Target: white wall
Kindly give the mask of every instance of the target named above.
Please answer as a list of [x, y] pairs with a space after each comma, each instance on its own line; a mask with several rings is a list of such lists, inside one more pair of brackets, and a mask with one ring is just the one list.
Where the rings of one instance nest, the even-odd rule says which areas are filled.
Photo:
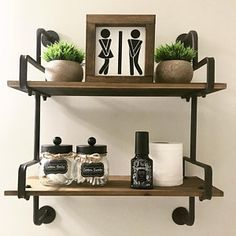
[[[235, 155], [236, 81], [235, 77], [236, 33], [236, 0], [211, 0], [205, 1], [181, 0], [177, 1], [163, 0], [128, 0], [124, 1], [118, 0], [83, 1], [77, 0], [64, 1], [64, 0], [39, 1], [21, 0], [1, 0], [0, 5], [0, 27], [1, 31], [0, 44], [1, 50], [0, 63], [1, 67], [0, 94], [1, 109], [0, 124], [1, 163], [0, 168], [1, 181], [0, 198], [0, 235], [12, 236], [17, 235], [43, 235], [47, 236], [78, 235], [90, 236], [111, 235], [182, 235], [195, 235], [236, 236], [235, 218], [236, 204], [235, 172], [236, 160]], [[57, 212], [57, 219], [50, 225], [35, 226], [32, 221], [32, 201], [19, 200], [15, 197], [4, 197], [3, 190], [16, 187], [18, 165], [32, 159], [33, 148], [34, 98], [7, 87], [6, 80], [18, 80], [19, 54], [28, 54], [35, 57], [35, 31], [40, 27], [57, 31], [62, 39], [71, 41], [85, 49], [85, 16], [89, 13], [105, 13], [156, 14], [156, 46], [161, 43], [174, 41], [177, 35], [192, 29], [199, 33], [199, 57], [214, 56], [216, 60], [216, 81], [228, 83], [227, 90], [210, 95], [205, 99], [199, 98], [198, 149], [198, 160], [211, 164], [214, 171], [214, 184], [225, 191], [225, 197], [202, 202], [196, 201], [196, 218], [194, 226], [176, 226], [171, 219], [172, 210], [179, 206], [187, 206], [188, 198], [140, 197], [40, 197], [41, 203], [53, 206]], [[128, 174], [134, 150], [134, 131], [139, 130], [149, 130], [151, 140], [165, 140], [180, 141], [184, 143], [185, 155], [189, 150], [189, 112], [190, 104], [181, 99], [167, 98], [116, 98], [96, 97], [53, 97], [42, 103], [42, 120], [41, 143], [49, 143], [56, 134], [62, 136], [64, 142], [75, 145], [85, 143], [87, 138], [92, 135], [97, 137], [98, 143], [108, 144], [111, 170], [111, 174]], [[204, 81], [205, 69], [195, 74], [194, 81]], [[40, 75], [32, 69], [31, 74], [32, 81]]]

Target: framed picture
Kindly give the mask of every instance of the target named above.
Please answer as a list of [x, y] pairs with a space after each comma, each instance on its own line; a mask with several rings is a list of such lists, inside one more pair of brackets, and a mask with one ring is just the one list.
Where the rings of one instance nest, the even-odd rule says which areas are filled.
[[153, 82], [154, 56], [155, 21], [155, 15], [87, 15], [86, 42], [86, 73], [85, 82], [121, 82], [123, 83], [128, 82], [149, 83]]

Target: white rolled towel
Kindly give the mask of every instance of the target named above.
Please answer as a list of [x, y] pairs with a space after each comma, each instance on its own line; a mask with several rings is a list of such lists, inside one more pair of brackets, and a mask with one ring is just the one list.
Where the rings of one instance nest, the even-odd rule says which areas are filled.
[[183, 144], [181, 143], [156, 142], [155, 142], [151, 143], [150, 144], [150, 156], [153, 160], [153, 180], [154, 186], [177, 186], [182, 184], [183, 182]]

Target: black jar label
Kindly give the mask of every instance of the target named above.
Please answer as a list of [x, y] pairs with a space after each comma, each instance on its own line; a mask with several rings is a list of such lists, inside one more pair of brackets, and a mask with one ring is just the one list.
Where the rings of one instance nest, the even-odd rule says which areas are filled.
[[104, 174], [104, 164], [99, 162], [100, 163], [83, 163], [81, 167], [81, 175], [84, 177], [102, 177]]
[[51, 160], [47, 162], [46, 162], [44, 166], [44, 172], [46, 175], [51, 174], [65, 174], [68, 170], [68, 165], [66, 160]]

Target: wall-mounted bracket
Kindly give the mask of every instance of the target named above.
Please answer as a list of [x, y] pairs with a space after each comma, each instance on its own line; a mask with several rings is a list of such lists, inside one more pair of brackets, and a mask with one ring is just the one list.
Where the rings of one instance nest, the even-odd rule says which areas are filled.
[[[41, 101], [41, 96], [39, 93], [35, 92], [35, 124], [34, 145], [34, 159], [30, 161], [20, 165], [18, 173], [18, 198], [23, 198], [27, 200], [29, 200], [30, 197], [27, 193], [26, 189], [31, 187], [30, 185], [26, 185], [26, 176], [27, 168], [38, 163], [40, 159], [39, 160], [40, 144], [40, 116], [41, 104], [40, 99]], [[48, 224], [52, 222], [55, 218], [56, 214], [55, 210], [51, 207], [46, 205], [40, 208], [39, 207], [39, 196], [34, 196], [33, 199], [33, 221], [35, 225]]]
[[183, 207], [179, 207], [174, 210], [172, 214], [172, 218], [175, 223], [179, 225], [185, 225], [192, 226], [194, 224], [195, 214], [195, 198], [193, 197], [189, 197], [189, 210]]
[[[44, 73], [45, 72], [45, 68], [34, 60], [33, 58], [28, 55], [21, 55], [20, 58], [20, 64], [19, 81], [21, 90], [27, 93], [31, 96], [33, 93], [32, 89], [28, 86], [27, 80], [28, 70], [28, 65], [29, 63], [39, 70]], [[44, 94], [44, 96], [48, 97], [49, 95]]]
[[[183, 225], [185, 224], [189, 226], [193, 225], [194, 224], [195, 212], [195, 197], [189, 197], [189, 210], [183, 207], [179, 207], [174, 210], [172, 214], [172, 218], [175, 223], [179, 225]], [[199, 200], [202, 201], [208, 199], [209, 201], [212, 197], [212, 170], [211, 166], [205, 164], [197, 161], [187, 157], [184, 157], [184, 163], [186, 162], [190, 162], [191, 164], [196, 165], [203, 168], [204, 170], [204, 184], [201, 188], [203, 192], [201, 196], [199, 196]], [[188, 177], [183, 177], [186, 178]]]
[[[57, 41], [59, 41], [59, 37], [57, 33], [56, 32], [51, 30], [47, 31], [41, 28], [37, 29], [36, 54], [36, 60], [31, 57], [28, 55], [21, 55], [20, 58], [20, 71], [19, 78], [20, 86], [21, 90], [31, 95], [34, 93], [37, 93], [37, 91], [33, 91], [28, 85], [27, 77], [28, 71], [28, 64], [30, 64], [36, 68], [37, 69], [44, 73], [45, 72], [45, 68], [41, 65], [41, 43], [45, 46], [49, 45]], [[45, 101], [47, 97], [51, 97], [47, 94], [40, 94], [42, 95]]]
[[41, 42], [45, 47], [59, 41], [59, 35], [54, 31], [50, 30], [46, 31], [46, 30], [42, 28], [38, 28], [36, 34], [37, 34], [36, 43], [36, 60], [40, 65], [41, 63]]
[[207, 84], [205, 91], [200, 94], [203, 98], [204, 97], [209, 93], [212, 92], [214, 88], [215, 78], [215, 61], [213, 57], [206, 57], [200, 61], [198, 61], [198, 36], [197, 32], [192, 30], [187, 33], [182, 34], [177, 37], [176, 41], [181, 41], [186, 47], [190, 47], [194, 49], [196, 52], [196, 56], [194, 57], [192, 62], [193, 70], [196, 70], [200, 68], [205, 65], [207, 66], [206, 70]]
[[33, 220], [35, 225], [48, 224], [54, 221], [54, 220], [56, 216], [56, 211], [51, 207], [47, 205], [40, 208], [39, 207], [39, 198], [38, 196], [34, 196], [33, 199], [33, 205], [34, 209]]
[[26, 176], [27, 168], [38, 163], [40, 161], [39, 157], [40, 147], [40, 118], [41, 102], [41, 98], [40, 94], [36, 93], [35, 96], [35, 114], [34, 141], [34, 159], [30, 161], [20, 165], [18, 172], [18, 198], [23, 198], [27, 200], [29, 200], [29, 197], [26, 192]]
[[[203, 192], [201, 196], [199, 196], [199, 200], [202, 201], [206, 199], [211, 199], [212, 197], [212, 170], [211, 166], [208, 165], [201, 162], [197, 161], [196, 155], [197, 135], [197, 96], [192, 96], [191, 99], [191, 113], [190, 136], [190, 158], [188, 157], [184, 157], [183, 160], [183, 174], [184, 178], [188, 178], [186, 177], [185, 176], [185, 166], [186, 162], [188, 162], [192, 164], [200, 167], [204, 169], [204, 184], [201, 188]], [[183, 207], [179, 207], [174, 210], [172, 214], [172, 218], [175, 223], [179, 225], [183, 225], [185, 224], [190, 226], [194, 224], [195, 212], [195, 198], [193, 197], [189, 197], [189, 210]], [[189, 100], [186, 101], [190, 101], [190, 98], [185, 98]], [[196, 42], [196, 40], [192, 42]]]
[[31, 186], [26, 186], [26, 172], [28, 167], [33, 165], [39, 162], [37, 160], [33, 160], [31, 161], [30, 161], [26, 163], [20, 165], [18, 172], [18, 198], [23, 198], [27, 200], [29, 200], [29, 196], [27, 195], [25, 189], [26, 191], [26, 187], [30, 187]]

